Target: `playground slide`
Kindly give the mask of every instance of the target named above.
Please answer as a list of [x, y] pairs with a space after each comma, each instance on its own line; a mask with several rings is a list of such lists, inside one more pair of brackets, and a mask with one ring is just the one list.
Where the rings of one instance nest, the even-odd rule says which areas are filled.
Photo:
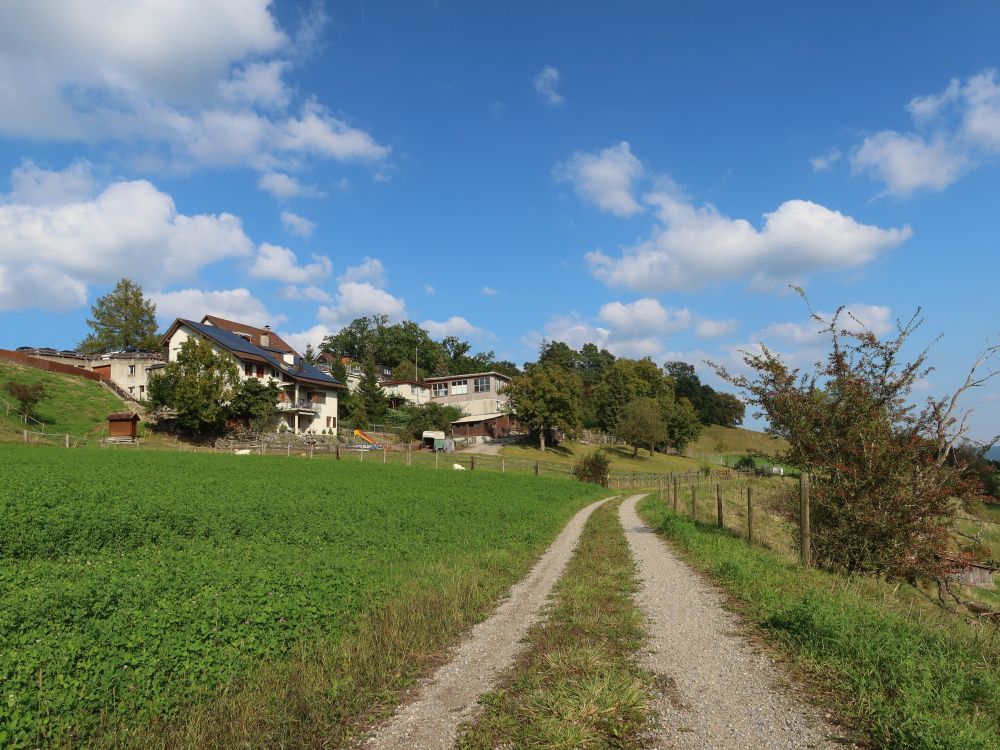
[[371, 438], [359, 429], [354, 429], [354, 435], [361, 438], [363, 440], [373, 446], [377, 445], [376, 441]]

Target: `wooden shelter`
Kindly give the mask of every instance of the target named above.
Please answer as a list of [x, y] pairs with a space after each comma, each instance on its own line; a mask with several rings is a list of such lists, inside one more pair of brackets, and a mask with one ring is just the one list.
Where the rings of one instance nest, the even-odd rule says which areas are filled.
[[134, 440], [137, 436], [137, 425], [140, 419], [139, 414], [128, 412], [111, 413], [108, 418], [108, 438], [126, 438]]

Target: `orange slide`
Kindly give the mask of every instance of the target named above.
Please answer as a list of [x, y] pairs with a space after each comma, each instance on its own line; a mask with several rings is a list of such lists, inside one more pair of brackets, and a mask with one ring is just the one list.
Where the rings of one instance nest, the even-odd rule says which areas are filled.
[[354, 429], [354, 436], [359, 437], [366, 442], [373, 446], [377, 445], [376, 441], [374, 440], [359, 429]]

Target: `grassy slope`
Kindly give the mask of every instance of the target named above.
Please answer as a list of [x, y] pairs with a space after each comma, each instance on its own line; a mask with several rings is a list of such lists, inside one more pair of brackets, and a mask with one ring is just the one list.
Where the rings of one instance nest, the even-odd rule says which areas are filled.
[[[107, 414], [124, 409], [123, 401], [98, 383], [86, 379], [39, 370], [7, 362], [0, 362], [0, 397], [16, 406], [16, 401], [6, 392], [5, 385], [10, 381], [32, 384], [40, 382], [45, 386], [48, 396], [36, 407], [36, 417], [46, 424], [45, 432], [68, 433], [76, 437], [95, 436], [107, 423]], [[0, 403], [0, 441], [20, 439], [25, 425], [13, 414], [8, 416], [5, 407]], [[34, 431], [41, 428], [30, 422], [27, 428]]]
[[576, 550], [554, 592], [554, 599], [547, 611], [547, 619], [530, 630], [527, 648], [495, 690], [482, 698], [486, 711], [462, 735], [457, 745], [464, 750], [512, 747], [528, 750], [571, 750], [575, 748], [643, 748], [642, 734], [648, 723], [651, 676], [639, 667], [634, 655], [644, 640], [644, 617], [631, 598], [637, 589], [636, 570], [617, 516], [617, 503], [608, 502], [594, 512], [585, 527]]
[[708, 425], [703, 430], [698, 439], [688, 447], [686, 453], [691, 456], [700, 457], [714, 457], [725, 456], [737, 458], [751, 451], [768, 454], [776, 453], [787, 448], [785, 441], [774, 438], [764, 433], [742, 428], [729, 428], [716, 425]]
[[0, 448], [0, 644], [0, 678], [6, 699], [0, 703], [0, 747], [84, 745], [104, 730], [106, 743], [127, 746], [236, 747], [252, 736], [259, 746], [317, 745], [345, 737], [365, 713], [391, 702], [448, 641], [488, 611], [495, 599], [522, 574], [574, 510], [603, 491], [560, 480], [336, 462], [187, 453], [76, 451], [9, 445]]
[[[657, 453], [651, 459], [646, 450], [640, 450], [638, 459], [632, 459], [632, 449], [621, 446], [606, 446], [605, 449], [612, 458], [611, 472], [674, 472], [697, 471], [704, 465], [702, 462], [679, 456], [661, 454]], [[568, 441], [559, 446], [550, 447], [543, 453], [534, 445], [526, 443], [502, 448], [501, 453], [505, 457], [534, 461], [538, 460], [552, 463], [573, 464], [581, 457], [597, 450], [597, 446]]]
[[987, 750], [1000, 746], [1000, 647], [986, 630], [976, 631], [922, 599], [911, 589], [896, 587], [869, 579], [850, 579], [814, 570], [805, 570], [775, 554], [669, 512], [662, 503], [648, 498], [639, 505], [642, 517], [676, 546], [694, 566], [705, 571], [735, 599], [741, 612], [818, 684], [830, 692], [826, 700], [869, 735], [875, 747], [897, 750]]

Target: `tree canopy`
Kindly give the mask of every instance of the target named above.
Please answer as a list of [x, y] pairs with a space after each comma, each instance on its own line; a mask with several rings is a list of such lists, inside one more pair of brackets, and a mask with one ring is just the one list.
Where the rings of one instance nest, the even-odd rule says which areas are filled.
[[121, 278], [113, 291], [99, 298], [91, 309], [92, 318], [87, 320], [88, 326], [93, 330], [79, 345], [80, 352], [94, 354], [131, 349], [148, 351], [157, 349], [159, 345], [155, 315], [155, 304], [144, 296], [141, 286], [127, 278]]
[[540, 450], [544, 452], [546, 448], [546, 434], [552, 430], [561, 430], [571, 435], [575, 434], [580, 425], [581, 409], [582, 383], [576, 374], [554, 365], [533, 364], [527, 367], [523, 374], [515, 376], [500, 392], [508, 395], [511, 410], [521, 424], [538, 437]]
[[219, 434], [225, 430], [227, 418], [231, 415], [230, 406], [239, 385], [238, 367], [230, 357], [215, 352], [205, 339], [188, 338], [179, 348], [176, 361], [168, 362], [161, 373], [152, 377], [149, 383], [149, 399], [151, 408], [167, 408], [173, 412], [175, 425], [183, 431], [208, 436]]

